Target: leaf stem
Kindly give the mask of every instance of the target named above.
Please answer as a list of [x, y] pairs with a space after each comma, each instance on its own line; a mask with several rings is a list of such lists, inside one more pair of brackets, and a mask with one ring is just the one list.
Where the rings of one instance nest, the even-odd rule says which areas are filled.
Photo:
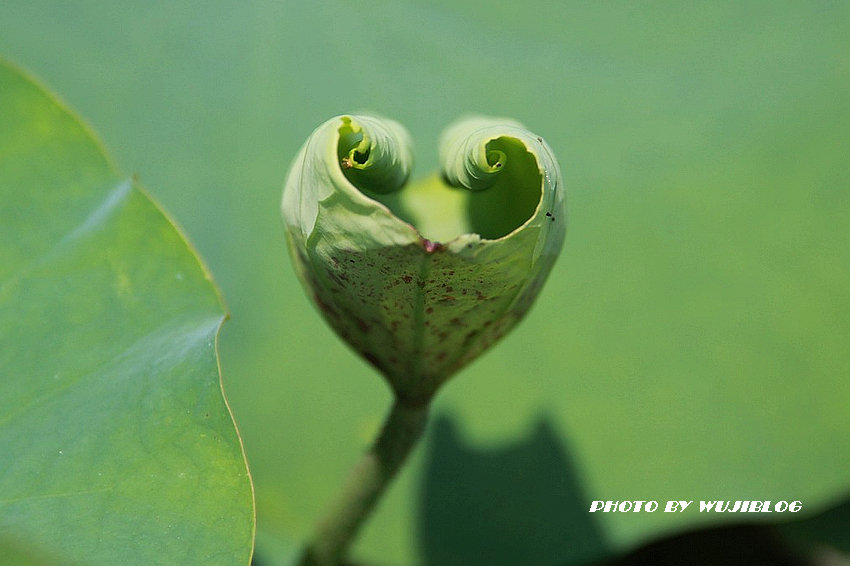
[[330, 507], [323, 519], [318, 523], [312, 540], [300, 562], [301, 566], [338, 566], [346, 554], [354, 538], [421, 436], [426, 424], [430, 404], [408, 405], [397, 399], [385, 421], [382, 430], [373, 445], [362, 457], [349, 474], [340, 496]]

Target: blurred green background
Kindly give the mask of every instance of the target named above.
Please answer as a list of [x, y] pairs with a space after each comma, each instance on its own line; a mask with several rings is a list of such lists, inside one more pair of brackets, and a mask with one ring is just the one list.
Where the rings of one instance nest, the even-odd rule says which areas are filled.
[[[255, 483], [259, 528], [267, 539], [293, 543], [303, 538], [380, 422], [391, 398], [382, 381], [326, 328], [298, 286], [285, 251], [278, 202], [288, 162], [315, 126], [333, 115], [368, 108], [403, 122], [415, 137], [418, 178], [436, 169], [436, 140], [442, 127], [465, 112], [511, 116], [546, 138], [561, 161], [568, 191], [569, 224], [566, 248], [534, 310], [514, 333], [450, 382], [438, 399], [434, 427], [366, 529], [355, 554], [381, 564], [494, 564], [531, 553], [542, 564], [596, 556], [703, 523], [740, 517], [699, 514], [587, 514], [593, 499], [801, 499], [808, 513], [828, 509], [850, 490], [850, 290], [850, 166], [850, 4], [841, 2], [647, 3], [472, 2], [463, 0], [421, 2], [93, 1], [6, 0], [0, 4], [0, 53], [38, 75], [94, 126], [123, 170], [135, 172], [200, 250], [224, 292], [232, 316], [219, 337], [225, 387], [241, 431]], [[489, 562], [461, 556], [489, 542], [506, 548]]]

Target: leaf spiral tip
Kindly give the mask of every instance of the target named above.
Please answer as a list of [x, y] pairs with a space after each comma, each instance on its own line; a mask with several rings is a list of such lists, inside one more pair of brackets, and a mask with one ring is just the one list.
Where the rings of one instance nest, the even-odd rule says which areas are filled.
[[406, 130], [398, 123], [392, 120], [364, 115], [341, 116], [339, 129], [338, 156], [340, 166], [347, 179], [360, 190], [377, 194], [386, 194], [398, 190], [406, 183], [412, 168], [412, 155], [410, 137]]

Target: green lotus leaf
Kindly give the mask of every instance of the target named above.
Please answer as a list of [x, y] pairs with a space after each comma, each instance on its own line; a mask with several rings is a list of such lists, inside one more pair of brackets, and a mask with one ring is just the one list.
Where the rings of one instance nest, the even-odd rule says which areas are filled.
[[237, 432], [221, 391], [215, 343], [225, 312], [210, 277], [174, 225], [135, 183], [117, 173], [86, 126], [31, 79], [0, 59], [0, 564], [133, 565], [169, 564], [244, 565], [250, 562], [254, 521], [251, 485]]
[[369, 116], [349, 115], [333, 118], [316, 129], [302, 147], [289, 172], [283, 193], [282, 210], [291, 253], [300, 279], [336, 332], [383, 373], [399, 397], [413, 403], [427, 401], [442, 383], [504, 335], [523, 317], [536, 297], [562, 246], [565, 230], [564, 191], [559, 166], [546, 142], [511, 120], [477, 117], [464, 119], [446, 129], [440, 143], [441, 172], [416, 183], [407, 183], [412, 161], [409, 135], [398, 122]]

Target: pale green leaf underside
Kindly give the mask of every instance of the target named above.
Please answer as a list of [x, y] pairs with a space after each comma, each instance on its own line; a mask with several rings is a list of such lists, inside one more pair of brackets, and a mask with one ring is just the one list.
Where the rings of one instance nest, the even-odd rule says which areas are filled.
[[554, 263], [564, 238], [564, 190], [558, 165], [544, 141], [512, 121], [487, 118], [466, 118], [448, 129], [441, 143], [442, 172], [419, 183], [407, 184], [412, 156], [409, 137], [401, 125], [389, 119], [352, 115], [333, 118], [316, 129], [293, 162], [285, 185], [282, 207], [292, 253], [300, 277], [334, 330], [387, 377], [396, 394], [419, 402], [431, 396], [443, 382], [507, 333], [526, 313]]
[[0, 61], [0, 295], [0, 531], [11, 540], [67, 564], [248, 564], [252, 543], [253, 518], [251, 489], [237, 434], [221, 393], [215, 349], [215, 336], [224, 316], [217, 294], [192, 251], [162, 212], [129, 180], [118, 177], [89, 132], [73, 115], [17, 70]]

